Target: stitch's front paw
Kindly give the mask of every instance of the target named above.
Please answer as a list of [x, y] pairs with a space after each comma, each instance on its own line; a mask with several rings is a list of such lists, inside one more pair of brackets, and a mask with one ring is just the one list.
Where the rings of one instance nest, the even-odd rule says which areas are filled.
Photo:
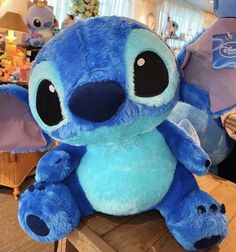
[[54, 241], [60, 239], [68, 234], [74, 228], [78, 225], [80, 217], [80, 213], [78, 208], [67, 187], [61, 183], [51, 184], [41, 183], [37, 183], [29, 187], [28, 191], [21, 195], [20, 203], [19, 208], [19, 220], [22, 227], [32, 238], [38, 241], [43, 242], [49, 242]]
[[66, 152], [62, 150], [57, 150], [49, 152], [39, 161], [39, 163], [36, 172], [36, 181], [39, 182], [45, 181], [46, 182], [58, 182], [63, 180], [70, 174], [71, 168], [71, 160], [70, 155]]

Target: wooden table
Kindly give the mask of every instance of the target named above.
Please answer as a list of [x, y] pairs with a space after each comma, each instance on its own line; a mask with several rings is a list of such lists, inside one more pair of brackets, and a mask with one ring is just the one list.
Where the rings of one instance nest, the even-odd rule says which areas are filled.
[[[150, 252], [181, 252], [185, 251], [174, 239], [167, 230], [164, 220], [158, 212], [151, 211], [146, 213], [130, 217], [117, 217], [101, 214], [97, 214], [84, 219], [78, 228], [71, 233], [68, 237], [59, 241], [57, 251], [60, 252], [73, 252], [77, 251], [82, 252], [115, 252], [119, 251], [124, 252], [139, 252], [143, 251]], [[208, 192], [220, 202], [226, 204], [227, 215], [229, 222], [229, 233], [227, 238], [221, 243], [219, 247], [212, 248], [204, 251], [217, 252], [215, 251], [226, 252], [236, 252], [236, 184], [230, 182], [210, 174], [204, 177], [197, 178], [199, 184], [202, 189]]]

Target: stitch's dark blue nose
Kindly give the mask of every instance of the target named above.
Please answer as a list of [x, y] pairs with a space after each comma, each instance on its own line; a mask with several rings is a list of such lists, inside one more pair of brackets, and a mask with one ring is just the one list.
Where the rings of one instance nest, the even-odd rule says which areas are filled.
[[109, 119], [117, 113], [119, 109], [125, 98], [125, 93], [121, 85], [114, 81], [105, 81], [107, 82], [102, 82], [88, 83], [78, 87], [73, 92], [69, 101], [69, 109], [74, 115], [84, 119], [91, 122], [103, 122]]

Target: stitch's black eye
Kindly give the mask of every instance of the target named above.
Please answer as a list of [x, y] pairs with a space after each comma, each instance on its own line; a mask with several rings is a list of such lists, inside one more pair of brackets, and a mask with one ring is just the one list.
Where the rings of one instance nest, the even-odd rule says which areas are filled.
[[168, 85], [169, 79], [168, 71], [165, 64], [161, 58], [155, 53], [151, 51], [147, 51], [140, 53], [136, 58], [134, 64], [134, 73], [135, 95], [139, 97], [153, 97], [158, 95], [162, 93], [166, 89]]
[[37, 26], [37, 28], [41, 27], [41, 21], [37, 18], [35, 19], [34, 19], [33, 23], [36, 28]]
[[51, 126], [58, 125], [56, 124], [60, 123], [63, 119], [59, 98], [57, 92], [54, 86], [51, 81], [45, 79], [40, 82], [37, 93], [36, 103], [36, 107], [39, 115], [41, 119], [46, 125]]

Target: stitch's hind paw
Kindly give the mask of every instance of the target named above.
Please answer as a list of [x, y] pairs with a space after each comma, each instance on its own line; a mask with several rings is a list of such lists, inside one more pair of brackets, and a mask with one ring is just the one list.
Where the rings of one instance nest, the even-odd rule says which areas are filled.
[[34, 239], [41, 242], [49, 242], [57, 240], [67, 235], [74, 228], [78, 225], [80, 217], [80, 213], [78, 208], [67, 187], [63, 184], [58, 183], [56, 184], [37, 183], [30, 186], [28, 190], [23, 194], [21, 196], [19, 208], [19, 221], [23, 229]]
[[187, 195], [183, 201], [168, 215], [166, 221], [169, 228], [171, 232], [176, 239], [185, 249], [193, 251], [199, 249], [203, 249], [211, 247], [219, 244], [225, 237], [227, 233], [227, 220], [225, 214], [225, 206], [218, 203], [208, 194], [199, 190], [196, 190]]

